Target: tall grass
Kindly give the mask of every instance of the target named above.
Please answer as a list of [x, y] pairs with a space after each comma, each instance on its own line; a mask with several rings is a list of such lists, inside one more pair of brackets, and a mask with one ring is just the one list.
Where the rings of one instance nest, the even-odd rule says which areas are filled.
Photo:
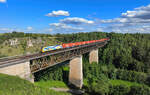
[[37, 86], [25, 80], [21, 79], [18, 77], [14, 76], [10, 76], [2, 74], [0, 74], [0, 95], [72, 95], [69, 93], [62, 92], [58, 92], [48, 89], [50, 88], [46, 88], [41, 86]]
[[143, 86], [149, 87], [149, 86], [142, 84], [140, 84], [136, 82], [132, 82], [121, 80], [110, 80], [110, 83], [113, 85], [125, 85], [129, 87], [134, 86], [140, 86], [145, 85]]
[[46, 81], [40, 81], [35, 83], [36, 86], [39, 86], [45, 88], [53, 88], [51, 87], [60, 88], [68, 88], [67, 84], [63, 83], [65, 82], [59, 81], [53, 81], [55, 80], [51, 81], [53, 80], [50, 80]]

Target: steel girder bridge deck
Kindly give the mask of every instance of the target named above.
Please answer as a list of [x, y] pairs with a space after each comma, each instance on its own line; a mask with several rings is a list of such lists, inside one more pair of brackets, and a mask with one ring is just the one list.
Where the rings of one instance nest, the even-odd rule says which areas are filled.
[[30, 65], [31, 73], [34, 73], [44, 69], [55, 65], [71, 59], [75, 57], [89, 52], [95, 49], [102, 47], [107, 44], [107, 41], [102, 41], [104, 42], [97, 42], [89, 44], [87, 44], [79, 46], [68, 48], [61, 49], [55, 50], [49, 52], [41, 53], [32, 54], [23, 56], [19, 56], [8, 58], [6, 58], [0, 59], [0, 68], [1, 68], [11, 65], [18, 64], [23, 62], [30, 61]]

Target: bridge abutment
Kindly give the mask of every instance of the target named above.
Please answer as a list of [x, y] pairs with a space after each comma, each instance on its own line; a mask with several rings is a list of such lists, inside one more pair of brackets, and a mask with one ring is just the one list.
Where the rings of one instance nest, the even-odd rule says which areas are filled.
[[91, 51], [90, 50], [89, 57], [89, 62], [92, 63], [94, 62], [98, 63], [98, 58], [99, 60], [98, 53], [98, 49], [96, 49]]
[[71, 84], [77, 87], [82, 88], [83, 82], [83, 78], [82, 65], [82, 55], [77, 57], [76, 57], [70, 60], [70, 66], [69, 79], [70, 84]]
[[30, 62], [25, 62], [17, 64], [7, 66], [2, 68], [0, 68], [0, 73], [9, 75], [18, 76], [21, 78], [25, 79], [33, 83], [34, 81], [34, 77], [31, 72], [30, 67]]

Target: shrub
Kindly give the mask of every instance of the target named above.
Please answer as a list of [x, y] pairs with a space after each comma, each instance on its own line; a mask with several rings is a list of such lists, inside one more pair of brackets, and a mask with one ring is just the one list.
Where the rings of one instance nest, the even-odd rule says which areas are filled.
[[128, 86], [124, 84], [123, 85], [122, 84], [118, 85], [110, 85], [109, 90], [110, 88], [109, 93], [108, 95], [150, 95], [150, 88], [146, 86], [142, 85], [136, 85]]
[[88, 91], [94, 95], [98, 95], [96, 94], [101, 95], [107, 95], [109, 91], [109, 84], [108, 79], [105, 75], [101, 74], [100, 74], [99, 78], [93, 78], [92, 76], [92, 78], [88, 80]]
[[130, 90], [128, 94], [129, 95], [150, 95], [150, 88], [149, 88], [145, 86], [131, 86]]
[[130, 90], [130, 88], [126, 85], [117, 85], [113, 86], [115, 85], [110, 85], [109, 90], [110, 88], [109, 95], [126, 95]]
[[130, 71], [118, 69], [116, 75], [117, 80], [118, 79], [130, 81], [135, 82], [142, 83], [146, 83], [144, 84], [148, 83], [146, 82], [148, 77], [147, 74], [140, 72]]

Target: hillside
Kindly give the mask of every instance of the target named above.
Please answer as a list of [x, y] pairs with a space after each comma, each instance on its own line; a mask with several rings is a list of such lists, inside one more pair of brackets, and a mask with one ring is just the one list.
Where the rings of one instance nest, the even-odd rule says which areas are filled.
[[25, 80], [21, 79], [18, 77], [14, 76], [10, 76], [2, 74], [0, 74], [0, 95], [71, 95], [71, 94], [63, 92], [56, 92], [52, 90], [51, 90], [48, 88], [43, 87], [39, 86], [35, 86], [35, 85]]
[[10, 56], [20, 55], [33, 53], [38, 52], [40, 52], [41, 47], [52, 45], [62, 44], [61, 43], [61, 42], [57, 40], [56, 41], [56, 37], [53, 37], [49, 35], [43, 35], [42, 37], [42, 34], [31, 34], [33, 35], [29, 34], [13, 33], [8, 33], [10, 34], [5, 33], [7, 34], [1, 34], [0, 37], [1, 38], [0, 41], [0, 55], [1, 57]]

